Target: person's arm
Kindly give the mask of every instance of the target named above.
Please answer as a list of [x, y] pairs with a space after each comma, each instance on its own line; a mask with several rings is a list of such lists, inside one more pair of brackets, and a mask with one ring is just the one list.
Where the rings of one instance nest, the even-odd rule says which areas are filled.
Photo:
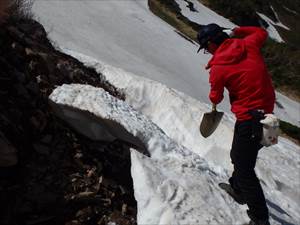
[[252, 43], [258, 47], [260, 49], [268, 36], [268, 33], [263, 28], [257, 27], [246, 26], [244, 27], [238, 27], [233, 30], [235, 36], [243, 38], [246, 42], [251, 43]]
[[222, 75], [213, 67], [212, 67], [210, 71], [210, 75], [209, 80], [211, 86], [209, 96], [211, 102], [215, 105], [219, 104], [223, 99], [224, 87], [224, 83]]

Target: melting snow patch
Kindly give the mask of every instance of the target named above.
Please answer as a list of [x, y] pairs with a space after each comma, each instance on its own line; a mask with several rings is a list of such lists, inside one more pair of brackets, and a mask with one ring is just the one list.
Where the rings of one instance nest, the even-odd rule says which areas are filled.
[[[99, 124], [103, 119], [108, 120], [120, 125], [127, 131], [142, 142], [150, 153], [151, 159], [132, 150], [132, 174], [134, 181], [135, 193], [139, 206], [139, 224], [151, 223], [154, 224], [214, 224], [216, 223], [227, 224], [244, 219], [241, 209], [234, 207], [228, 208], [227, 206], [230, 202], [229, 198], [223, 196], [222, 192], [218, 191], [217, 183], [220, 182], [221, 176], [216, 174], [208, 165], [205, 160], [177, 143], [164, 134], [164, 132], [147, 118], [124, 102], [117, 99], [111, 96], [101, 88], [97, 88], [87, 85], [71, 84], [73, 85], [64, 85], [56, 88], [50, 96], [51, 101], [63, 110], [65, 108], [71, 108], [79, 111], [88, 112], [94, 116], [96, 121], [100, 117]], [[119, 129], [116, 131], [113, 126], [104, 125], [110, 133], [118, 136]], [[240, 210], [240, 214], [234, 214], [235, 210]]]
[[274, 13], [276, 17], [279, 22], [275, 22], [265, 15], [261, 13], [257, 12], [257, 13], [263, 20], [267, 22], [269, 26], [266, 28], [271, 38], [277, 41], [277, 42], [281, 42], [281, 43], [285, 42], [281, 37], [279, 33], [276, 29], [275, 26], [278, 26], [288, 30], [291, 30], [286, 26], [284, 25], [280, 22], [277, 14], [272, 7], [271, 7], [274, 12]]
[[231, 207], [225, 207], [231, 201], [219, 189], [217, 183], [217, 177], [207, 171], [202, 170], [187, 162], [183, 163], [175, 158], [164, 158], [155, 160], [144, 156], [132, 150], [131, 154], [132, 162], [132, 175], [135, 179], [134, 180], [135, 196], [138, 200], [138, 224], [173, 224], [177, 225], [182, 224], [230, 224], [241, 223], [247, 220], [237, 205], [231, 203]]
[[287, 11], [292, 13], [296, 15], [299, 15], [296, 11], [292, 10], [285, 6], [282, 7], [287, 10]]
[[[112, 82], [126, 93], [127, 102], [120, 102], [112, 98], [103, 90], [87, 86], [66, 86], [55, 89], [59, 102], [57, 107], [73, 109], [83, 117], [89, 116], [98, 123], [105, 124], [104, 128], [114, 137], [129, 138], [140, 141], [151, 154], [151, 159], [132, 150], [132, 173], [138, 208], [139, 225], [145, 221], [151, 221], [155, 224], [163, 223], [176, 224], [193, 224], [197, 221], [201, 224], [241, 224], [246, 221], [245, 209], [238, 206], [225, 194], [216, 188], [216, 183], [228, 179], [227, 166], [220, 163], [220, 170], [210, 167], [207, 161], [221, 162], [229, 159], [229, 153], [233, 122], [232, 117], [228, 116], [223, 122], [213, 138], [205, 140], [199, 138], [198, 125], [202, 114], [209, 109], [206, 105], [195, 100], [162, 84], [142, 78], [81, 55], [87, 65], [93, 65]], [[151, 13], [147, 5], [147, 0], [137, 1], [35, 1], [33, 9], [48, 31], [51, 38], [60, 45], [97, 57], [101, 57], [105, 61], [140, 75], [144, 75], [182, 91], [202, 101], [208, 102], [207, 94], [209, 89], [207, 74], [204, 68], [209, 56], [202, 54], [196, 54], [195, 46], [174, 34], [174, 29]], [[259, 156], [257, 171], [262, 182], [267, 198], [271, 202], [272, 224], [299, 224], [300, 218], [299, 192], [300, 148], [285, 139], [280, 139], [278, 146], [262, 150]], [[200, 25], [214, 22], [226, 27], [236, 26], [193, 0], [196, 11], [192, 12], [199, 20]], [[288, 113], [299, 113], [299, 104], [295, 106], [287, 101], [279, 99]], [[63, 101], [64, 96], [71, 101]], [[66, 14], [66, 9], [73, 12]], [[222, 146], [219, 150], [216, 146]], [[229, 105], [228, 99], [225, 103]]]
[[[126, 109], [132, 113], [115, 112], [111, 115], [120, 115], [108, 117], [113, 118], [127, 130], [140, 139], [150, 153], [151, 159], [132, 150], [131, 154], [132, 160], [132, 175], [134, 182], [135, 196], [138, 203], [138, 220], [140, 224], [240, 224], [246, 221], [245, 207], [241, 207], [233, 203], [229, 197], [217, 188], [216, 183], [227, 180], [231, 170], [225, 161], [229, 160], [230, 145], [232, 138], [232, 129], [234, 122], [232, 116], [226, 115], [217, 131], [208, 139], [202, 138], [199, 134], [199, 124], [201, 117], [205, 111], [210, 110], [208, 106], [184, 94], [157, 82], [149, 80], [110, 66], [83, 55], [75, 54], [78, 59], [82, 60], [87, 65], [92, 65], [108, 79], [114, 85], [123, 91], [126, 96], [126, 102], [120, 102], [121, 107], [112, 107], [116, 109]], [[294, 179], [300, 176], [300, 147], [285, 139], [280, 138], [278, 145], [264, 149], [260, 152], [256, 170], [264, 188], [270, 207], [270, 211], [273, 215], [271, 223], [276, 225], [283, 221], [294, 224], [300, 219], [299, 194], [300, 179]], [[128, 127], [132, 120], [129, 116], [138, 117], [141, 113], [145, 115], [142, 120], [138, 120], [142, 125], [135, 123]], [[101, 97], [90, 99], [102, 105]], [[111, 107], [115, 103], [101, 106], [102, 107]], [[290, 104], [281, 98], [280, 102]], [[287, 213], [282, 214], [282, 210]], [[88, 103], [92, 105], [97, 103]]]
[[[176, 0], [176, 1], [180, 7], [182, 14], [192, 21], [197, 23], [201, 25], [203, 25], [211, 23], [216, 23], [223, 27], [230, 28], [232, 28], [236, 26], [236, 25], [231, 22], [227, 19], [219, 15], [215, 12], [208, 8], [202, 4], [197, 0], [184, 0], [186, 1], [180, 0]], [[190, 10], [192, 6], [193, 10]]]
[[272, 10], [278, 22], [275, 23], [276, 26], [279, 26], [287, 30], [290, 30], [290, 28], [286, 26], [281, 22], [277, 13], [273, 7], [274, 6], [270, 6], [270, 7]]

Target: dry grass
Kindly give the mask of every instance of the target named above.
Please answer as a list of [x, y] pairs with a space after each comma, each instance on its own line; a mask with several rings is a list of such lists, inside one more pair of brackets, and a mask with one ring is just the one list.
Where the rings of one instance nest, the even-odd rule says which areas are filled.
[[4, 22], [8, 17], [16, 19], [28, 19], [33, 17], [31, 10], [33, 2], [32, 0], [0, 0], [0, 24]]
[[[284, 44], [275, 42], [274, 40], [268, 40], [264, 46], [263, 53], [270, 72], [272, 75], [272, 79], [276, 90], [296, 101], [300, 102], [300, 64], [299, 60], [300, 54], [300, 44], [299, 40], [300, 36], [300, 27], [298, 23], [300, 15], [292, 14], [284, 9], [280, 3], [275, 0], [268, 0], [272, 4], [278, 14], [281, 21], [292, 29], [288, 31], [277, 26], [276, 28], [287, 43]], [[240, 26], [251, 25], [255, 25], [252, 15], [258, 10], [271, 17], [268, 12], [269, 7], [266, 1], [258, 5], [258, 1], [245, 0], [245, 1], [224, 0], [198, 0], [198, 1], [234, 22]], [[293, 0], [288, 0], [284, 3], [287, 7], [299, 11], [300, 9]], [[247, 24], [250, 20], [254, 24]], [[246, 11], [253, 12], [247, 15]]]
[[196, 40], [197, 35], [197, 31], [193, 29], [190, 25], [183, 21], [182, 20], [177, 14], [169, 9], [158, 0], [149, 0], [148, 2], [150, 10], [156, 15], [165, 21], [190, 38], [194, 40]]
[[198, 0], [200, 3], [206, 6], [207, 6], [211, 5], [209, 4], [209, 0]]
[[33, 16], [31, 10], [33, 4], [33, 0], [12, 0], [12, 3], [9, 9], [10, 16], [11, 16], [17, 19], [31, 19]]

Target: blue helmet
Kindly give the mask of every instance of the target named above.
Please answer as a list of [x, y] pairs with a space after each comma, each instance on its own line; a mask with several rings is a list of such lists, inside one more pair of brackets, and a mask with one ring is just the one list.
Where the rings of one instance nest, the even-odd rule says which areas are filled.
[[201, 49], [206, 48], [209, 41], [214, 41], [217, 36], [221, 34], [224, 34], [223, 30], [228, 28], [226, 28], [220, 27], [220, 26], [214, 23], [213, 23], [206, 25], [202, 26], [202, 27], [199, 31], [197, 35], [198, 43], [199, 41], [200, 46], [197, 52], [199, 52]]

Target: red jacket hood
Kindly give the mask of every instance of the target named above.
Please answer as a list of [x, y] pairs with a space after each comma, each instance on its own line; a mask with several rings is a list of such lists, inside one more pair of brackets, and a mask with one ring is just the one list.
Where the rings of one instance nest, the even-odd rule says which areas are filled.
[[245, 54], [245, 44], [243, 40], [241, 39], [228, 39], [222, 43], [216, 51], [211, 59], [208, 63], [205, 69], [209, 69], [212, 65], [220, 65], [233, 64], [239, 62]]

